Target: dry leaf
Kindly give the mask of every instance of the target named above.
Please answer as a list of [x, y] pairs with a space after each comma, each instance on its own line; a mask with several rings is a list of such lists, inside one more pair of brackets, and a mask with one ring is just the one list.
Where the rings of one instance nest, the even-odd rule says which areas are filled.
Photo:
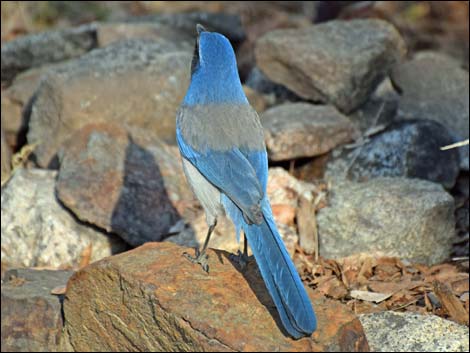
[[318, 285], [317, 290], [329, 297], [336, 299], [340, 299], [344, 298], [348, 295], [348, 291], [342, 282], [335, 276], [331, 276], [329, 277], [324, 277], [319, 281]]
[[358, 299], [369, 302], [379, 303], [391, 297], [393, 293], [378, 293], [366, 291], [356, 290], [352, 290], [349, 295], [353, 298]]

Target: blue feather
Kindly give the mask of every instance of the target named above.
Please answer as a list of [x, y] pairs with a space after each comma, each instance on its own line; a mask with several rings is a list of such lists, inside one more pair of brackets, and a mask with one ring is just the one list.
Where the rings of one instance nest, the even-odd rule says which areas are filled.
[[237, 229], [243, 228], [267, 288], [278, 310], [282, 322], [288, 333], [295, 339], [310, 335], [317, 329], [316, 317], [306, 291], [277, 230], [267, 198], [263, 200], [264, 221], [259, 225], [248, 225], [244, 220], [239, 209], [228, 198], [222, 197], [222, 203]]

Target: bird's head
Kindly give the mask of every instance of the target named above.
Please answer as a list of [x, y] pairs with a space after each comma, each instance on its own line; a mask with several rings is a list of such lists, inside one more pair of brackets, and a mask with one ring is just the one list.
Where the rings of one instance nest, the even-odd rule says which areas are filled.
[[197, 29], [198, 36], [196, 42], [191, 67], [191, 73], [194, 74], [197, 70], [213, 72], [215, 71], [213, 70], [225, 72], [232, 71], [237, 71], [236, 58], [232, 47], [228, 39], [221, 34], [207, 31], [202, 25], [198, 24]]
[[233, 49], [228, 39], [221, 34], [207, 31], [202, 25], [198, 24], [197, 29], [198, 36], [196, 42], [191, 65], [191, 81], [184, 103], [189, 104], [223, 103], [231, 101], [241, 103], [247, 103], [246, 98], [243, 92], [238, 72], [235, 54]]

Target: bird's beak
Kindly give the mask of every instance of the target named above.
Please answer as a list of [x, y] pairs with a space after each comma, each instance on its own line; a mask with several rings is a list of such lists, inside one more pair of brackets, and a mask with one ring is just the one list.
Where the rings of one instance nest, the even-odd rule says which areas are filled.
[[206, 32], [206, 30], [201, 24], [197, 24], [196, 27], [196, 31], [197, 29], [198, 36], [200, 36], [202, 32]]

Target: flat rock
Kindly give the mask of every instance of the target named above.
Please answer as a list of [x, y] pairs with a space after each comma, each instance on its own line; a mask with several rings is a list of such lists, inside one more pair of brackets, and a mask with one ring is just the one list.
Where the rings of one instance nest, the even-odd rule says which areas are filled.
[[74, 267], [79, 265], [83, 254], [89, 253], [91, 262], [126, 249], [125, 244], [117, 237], [113, 235], [107, 235], [80, 223], [63, 207], [55, 197], [54, 188], [57, 171], [30, 169], [17, 169], [10, 180], [1, 189], [1, 251], [2, 263], [7, 267], [31, 267], [44, 266], [56, 268]]
[[152, 132], [154, 136], [175, 143], [175, 113], [182, 99], [189, 81], [191, 53], [180, 45], [165, 41], [158, 42], [151, 40], [128, 40], [118, 42], [104, 48], [96, 49], [78, 59], [74, 60], [54, 71], [49, 71], [42, 81], [36, 93], [36, 97], [32, 106], [28, 135], [28, 143], [40, 143], [35, 151], [36, 162], [41, 166], [54, 166], [54, 157], [61, 144], [76, 130], [92, 122], [118, 121], [124, 125], [140, 127]]
[[162, 239], [172, 225], [176, 223], [193, 198], [184, 176], [177, 147], [166, 145], [145, 132], [134, 129], [131, 134], [119, 125], [101, 123], [87, 125], [71, 136], [60, 153], [60, 168], [56, 187], [58, 199], [81, 220], [117, 234], [131, 245], [136, 246], [149, 241], [157, 241]]
[[355, 148], [335, 151], [332, 161], [328, 162], [326, 176], [330, 178], [346, 178], [357, 181], [364, 181], [379, 177], [404, 177], [424, 179], [439, 183], [450, 189], [455, 183], [460, 171], [460, 157], [457, 149], [441, 151], [440, 148], [454, 142], [453, 137], [445, 127], [438, 123], [430, 120], [411, 120], [391, 123], [387, 129], [372, 136], [362, 144], [358, 144]]
[[75, 351], [266, 351], [324, 351], [328, 350], [357, 351], [367, 351], [368, 347], [359, 321], [347, 307], [338, 302], [329, 300], [309, 290], [318, 318], [318, 330], [312, 337], [295, 341], [287, 337], [280, 328], [279, 318], [254, 262], [249, 263], [246, 271], [242, 274], [230, 261], [226, 252], [209, 250], [209, 274], [183, 257], [182, 253], [189, 250], [170, 243], [149, 243], [124, 254], [115, 256], [85, 268], [74, 275], [68, 283], [64, 306], [66, 338]]
[[11, 41], [2, 44], [1, 51], [1, 81], [8, 81], [12, 79], [20, 72], [30, 68], [40, 66], [49, 63], [56, 62], [79, 56], [96, 47], [96, 35], [94, 25], [85, 25], [76, 28], [64, 29], [23, 36]]
[[61, 308], [62, 297], [50, 294], [52, 290], [59, 286], [65, 286], [73, 271], [60, 271], [21, 269], [14, 269], [6, 272], [4, 281], [2, 281], [1, 292], [1, 352], [47, 352], [56, 351], [59, 344], [63, 326], [63, 320]]
[[348, 142], [357, 136], [357, 132], [350, 120], [339, 112], [333, 106], [314, 105], [306, 103], [289, 103], [271, 108], [264, 112], [260, 118], [265, 131], [265, 140], [269, 158], [274, 161], [294, 159], [304, 157], [311, 157], [326, 153], [338, 145]]
[[319, 209], [317, 219], [320, 243], [320, 256], [338, 258], [358, 253], [365, 252], [406, 259], [413, 262], [431, 265], [447, 260], [451, 253], [455, 230], [453, 198], [438, 184], [418, 179], [394, 178], [376, 178], [367, 182], [359, 183], [338, 180], [333, 182], [327, 207]]
[[332, 104], [345, 113], [349, 113], [365, 102], [393, 65], [400, 61], [406, 50], [404, 41], [394, 27], [385, 21], [368, 19], [368, 20], [333, 21], [301, 29], [276, 30], [268, 33], [257, 41], [255, 53], [258, 66], [271, 80], [284, 85], [300, 96], [306, 99]]
[[423, 315], [407, 312], [403, 313], [388, 311], [377, 313], [360, 315], [360, 319], [365, 331], [371, 350], [378, 352], [404, 352], [408, 351], [421, 352], [464, 352], [469, 351], [469, 327], [461, 325], [434, 315]]

